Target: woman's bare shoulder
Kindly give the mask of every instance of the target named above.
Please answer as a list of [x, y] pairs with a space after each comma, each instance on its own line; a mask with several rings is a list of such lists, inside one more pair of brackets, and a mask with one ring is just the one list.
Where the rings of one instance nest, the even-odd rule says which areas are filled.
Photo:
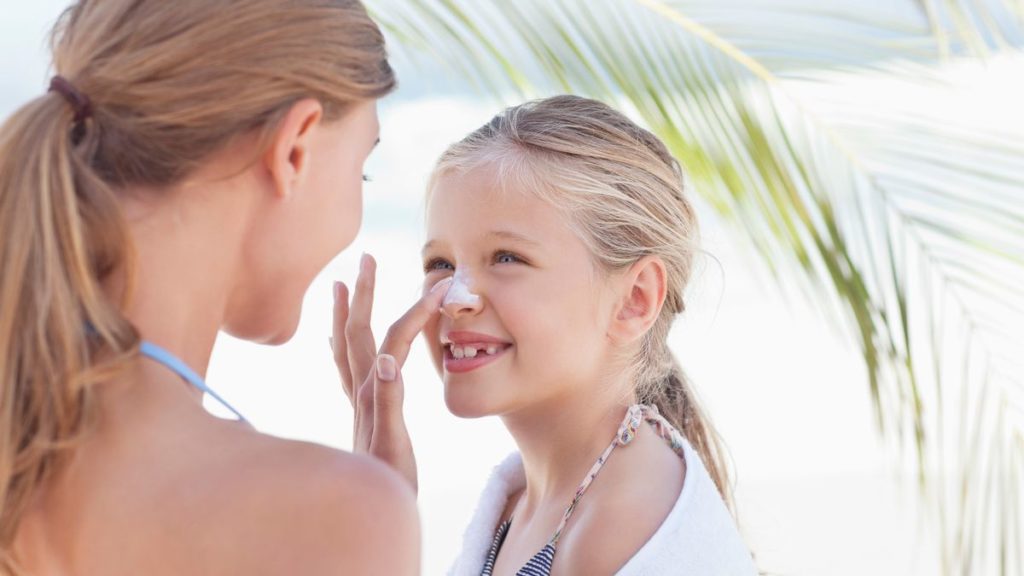
[[384, 465], [372, 459], [311, 443], [283, 439], [250, 432], [230, 439], [230, 446], [213, 448], [226, 451], [213, 473], [205, 475], [207, 482], [215, 482], [204, 498], [210, 514], [207, 537], [209, 545], [222, 544], [216, 555], [223, 561], [224, 573], [267, 574], [298, 573], [316, 575], [367, 574], [418, 574], [419, 565], [419, 527], [414, 494], [406, 482]]

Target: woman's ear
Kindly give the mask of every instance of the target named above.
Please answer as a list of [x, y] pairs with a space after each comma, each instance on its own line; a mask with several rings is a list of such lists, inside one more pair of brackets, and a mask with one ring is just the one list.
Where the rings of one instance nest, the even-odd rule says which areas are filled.
[[620, 294], [609, 329], [609, 336], [615, 341], [621, 344], [629, 344], [643, 337], [659, 317], [666, 298], [667, 290], [667, 278], [666, 269], [661, 259], [654, 256], [647, 256], [635, 263], [616, 283]]
[[313, 133], [323, 116], [323, 106], [315, 99], [307, 98], [294, 103], [285, 115], [272, 135], [270, 144], [264, 156], [263, 161], [271, 180], [274, 195], [279, 198], [288, 198], [305, 175], [309, 163]]

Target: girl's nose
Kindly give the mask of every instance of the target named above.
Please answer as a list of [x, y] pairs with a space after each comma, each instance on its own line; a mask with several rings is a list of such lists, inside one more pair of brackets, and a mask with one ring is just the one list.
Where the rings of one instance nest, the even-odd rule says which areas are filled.
[[451, 318], [456, 319], [461, 316], [478, 313], [482, 306], [481, 299], [479, 295], [473, 293], [471, 289], [471, 280], [464, 268], [458, 268], [455, 273], [451, 284], [442, 304], [442, 312]]
[[463, 302], [453, 302], [442, 305], [441, 312], [453, 320], [463, 316], [477, 314], [481, 308], [479, 301], [473, 303]]

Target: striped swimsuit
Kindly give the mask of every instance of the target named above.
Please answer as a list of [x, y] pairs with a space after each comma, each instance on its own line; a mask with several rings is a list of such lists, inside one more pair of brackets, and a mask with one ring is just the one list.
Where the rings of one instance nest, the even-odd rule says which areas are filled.
[[[593, 466], [585, 479], [577, 489], [573, 500], [566, 510], [560, 523], [550, 541], [522, 567], [517, 571], [516, 576], [549, 576], [551, 571], [559, 539], [568, 521], [584, 493], [593, 481], [613, 450], [618, 446], [628, 444], [635, 436], [640, 425], [645, 420], [651, 424], [659, 435], [667, 441], [680, 458], [685, 458], [681, 434], [659, 414], [656, 407], [639, 404], [630, 407], [613, 441], [605, 450]], [[509, 518], [499, 526], [486, 559], [481, 576], [492, 576], [495, 562], [510, 528], [513, 518]]]

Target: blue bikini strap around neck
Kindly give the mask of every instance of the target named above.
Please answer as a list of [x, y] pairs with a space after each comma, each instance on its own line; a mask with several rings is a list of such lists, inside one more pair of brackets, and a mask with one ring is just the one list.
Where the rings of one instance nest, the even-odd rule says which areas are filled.
[[165, 366], [174, 372], [194, 387], [209, 395], [234, 414], [243, 422], [248, 422], [243, 416], [206, 384], [203, 379], [181, 360], [168, 351], [148, 341], [142, 341], [140, 345], [140, 353]]

